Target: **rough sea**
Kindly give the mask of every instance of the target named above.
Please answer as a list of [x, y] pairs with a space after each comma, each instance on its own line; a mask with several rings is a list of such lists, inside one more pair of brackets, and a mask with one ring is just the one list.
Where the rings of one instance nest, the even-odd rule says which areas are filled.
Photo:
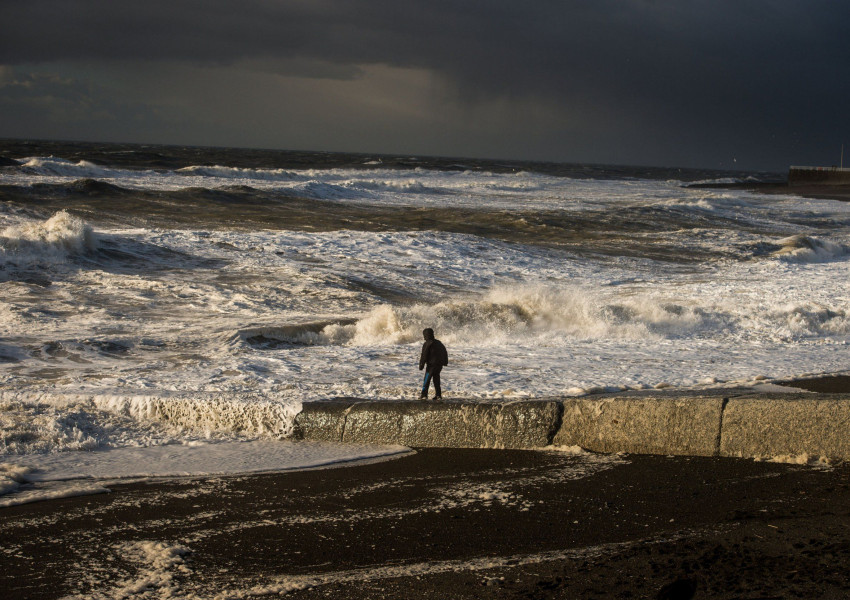
[[[10, 165], [0, 167], [0, 493], [12, 492], [66, 460], [65, 475], [84, 476], [82, 451], [111, 449], [128, 454], [122, 476], [159, 474], [134, 453], [165, 447], [199, 448], [286, 438], [302, 402], [346, 396], [377, 400], [417, 399], [422, 374], [417, 370], [422, 328], [431, 327], [448, 348], [450, 365], [443, 371], [444, 398], [486, 401], [581, 395], [601, 391], [762, 385], [808, 374], [842, 372], [850, 366], [850, 204], [703, 185], [782, 178], [773, 174], [329, 153], [131, 145], [0, 141], [0, 154]], [[402, 451], [375, 447], [327, 451], [315, 464]], [[227, 472], [227, 459], [218, 457], [191, 472]], [[253, 464], [248, 470], [275, 469], [276, 465]]]

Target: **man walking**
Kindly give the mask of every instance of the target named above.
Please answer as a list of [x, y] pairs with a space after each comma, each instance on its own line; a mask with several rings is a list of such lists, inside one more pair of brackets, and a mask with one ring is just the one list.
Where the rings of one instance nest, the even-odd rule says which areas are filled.
[[433, 380], [435, 392], [434, 400], [441, 400], [440, 373], [443, 367], [448, 364], [448, 357], [446, 348], [439, 340], [435, 339], [433, 329], [427, 328], [423, 330], [423, 334], [425, 341], [422, 348], [419, 365], [419, 370], [426, 369], [426, 373], [422, 390], [420, 396], [420, 400], [427, 400], [429, 386]]

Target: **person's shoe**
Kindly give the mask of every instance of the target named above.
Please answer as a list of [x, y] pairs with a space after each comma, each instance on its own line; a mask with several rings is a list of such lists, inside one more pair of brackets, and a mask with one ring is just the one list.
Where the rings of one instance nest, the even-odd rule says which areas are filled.
[[425, 395], [420, 395], [419, 400], [422, 401], [427, 401], [428, 399], [429, 398]]
[[433, 401], [442, 401], [442, 397], [440, 396], [435, 396], [433, 399]]

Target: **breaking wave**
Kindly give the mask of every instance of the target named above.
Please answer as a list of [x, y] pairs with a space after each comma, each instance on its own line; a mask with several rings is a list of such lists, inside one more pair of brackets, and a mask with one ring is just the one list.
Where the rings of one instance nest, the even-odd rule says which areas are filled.
[[81, 407], [60, 407], [43, 404], [28, 404], [18, 401], [1, 401], [0, 409], [0, 454], [26, 454], [78, 450], [91, 450], [101, 446], [101, 440], [108, 434], [102, 424], [97, 424], [90, 411], [86, 411]]
[[772, 254], [788, 261], [801, 262], [825, 262], [846, 256], [850, 251], [846, 246], [834, 242], [821, 240], [801, 233], [778, 240], [776, 244], [781, 247]]
[[304, 177], [292, 171], [284, 169], [259, 169], [219, 166], [190, 166], [175, 170], [175, 173], [183, 175], [192, 176], [237, 179], [246, 179], [268, 181], [283, 181], [285, 182], [303, 180]]
[[46, 221], [8, 227], [0, 232], [0, 266], [11, 263], [21, 266], [36, 263], [62, 263], [70, 256], [77, 255], [96, 250], [98, 246], [98, 239], [91, 226], [81, 219], [70, 214], [63, 210], [57, 213]]
[[356, 319], [340, 319], [338, 320], [327, 320], [297, 324], [273, 326], [250, 327], [238, 331], [234, 341], [242, 341], [256, 347], [270, 348], [291, 345], [321, 345], [329, 343], [323, 333], [325, 329], [335, 326], [345, 326], [356, 323]]
[[745, 334], [752, 335], [756, 330], [773, 339], [809, 339], [850, 335], [850, 312], [841, 307], [831, 307], [810, 303], [776, 306], [724, 304], [722, 300], [710, 306], [686, 305], [649, 296], [638, 296], [616, 299], [597, 299], [581, 290], [528, 289], [497, 289], [478, 299], [451, 300], [431, 305], [421, 304], [409, 306], [380, 305], [358, 320], [344, 319], [248, 329], [239, 332], [241, 340], [257, 348], [276, 348], [304, 345], [380, 346], [406, 344], [421, 341], [423, 327], [432, 327], [443, 341], [458, 345], [504, 347], [514, 342], [521, 344], [563, 345], [580, 341], [617, 340], [683, 339]]
[[88, 161], [82, 160], [76, 163], [65, 159], [53, 157], [31, 157], [21, 164], [21, 169], [32, 174], [43, 175], [66, 176], [81, 178], [113, 177], [119, 173], [112, 169], [107, 169]]
[[310, 197], [322, 200], [354, 199], [363, 197], [363, 192], [349, 187], [315, 181], [311, 181], [297, 190]]
[[384, 191], [408, 193], [422, 193], [442, 194], [450, 193], [446, 190], [432, 187], [424, 185], [421, 181], [415, 179], [383, 180], [372, 179], [357, 181], [353, 187], [371, 191]]
[[846, 310], [827, 307], [811, 303], [785, 305], [770, 312], [767, 317], [779, 326], [778, 331], [783, 335], [790, 338], [816, 338], [833, 335], [843, 336], [850, 333], [850, 319]]
[[427, 326], [434, 328], [443, 339], [449, 342], [473, 345], [504, 344], [515, 338], [602, 339], [638, 339], [684, 335], [703, 325], [706, 317], [701, 311], [675, 304], [661, 304], [650, 299], [625, 300], [617, 303], [599, 303], [581, 291], [557, 291], [542, 289], [498, 289], [479, 299], [451, 300], [432, 305], [395, 306], [389, 305], [378, 306], [361, 319], [351, 322], [314, 323], [264, 329], [253, 336], [243, 334], [243, 339], [267, 342], [272, 339], [284, 344], [375, 346], [376, 345], [406, 344], [421, 340], [421, 330]]
[[[62, 452], [116, 447], [157, 445], [174, 442], [186, 437], [186, 432], [194, 432], [199, 439], [230, 436], [234, 434], [272, 438], [285, 438], [292, 435], [295, 415], [300, 411], [300, 403], [271, 400], [264, 395], [247, 393], [214, 394], [198, 392], [186, 395], [164, 393], [141, 395], [123, 393], [107, 394], [68, 394], [0, 392], [0, 454], [13, 455]], [[0, 468], [0, 487], [3, 482]]]

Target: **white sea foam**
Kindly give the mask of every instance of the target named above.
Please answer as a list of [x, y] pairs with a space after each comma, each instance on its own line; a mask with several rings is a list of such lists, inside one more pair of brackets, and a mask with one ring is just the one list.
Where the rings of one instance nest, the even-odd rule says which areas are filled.
[[[455, 234], [340, 232], [313, 234], [290, 232], [190, 232], [130, 230], [99, 235], [127, 245], [137, 241], [184, 255], [227, 260], [234, 275], [223, 281], [219, 270], [191, 268], [174, 277], [170, 271], [84, 270], [64, 275], [61, 283], [38, 293], [57, 318], [33, 310], [29, 288], [7, 283], [7, 302], [0, 311], [1, 332], [18, 369], [62, 368], [66, 389], [197, 390], [227, 396], [252, 391], [298, 401], [335, 395], [396, 396], [411, 384], [407, 366], [413, 362], [423, 326], [432, 325], [460, 361], [453, 365], [455, 392], [467, 395], [541, 395], [620, 386], [701, 385], [705, 381], [736, 381], [767, 373], [777, 378], [812, 371], [841, 370], [848, 335], [846, 297], [842, 287], [844, 263], [751, 262], [720, 264], [694, 275], [657, 272], [652, 265], [624, 261], [622, 268], [610, 264], [553, 259], [552, 253]], [[348, 287], [355, 280], [376, 289], [415, 290], [429, 300], [393, 305], [358, 287]], [[263, 350], [240, 342], [255, 335], [305, 345]], [[620, 375], [611, 369], [612, 364], [634, 364], [633, 371]], [[534, 353], [536, 374], [532, 376], [524, 356]], [[797, 345], [791, 357], [785, 345], [794, 340], [817, 343]]]
[[802, 465], [824, 468], [831, 468], [831, 460], [827, 457], [818, 456], [805, 453], [797, 455], [792, 454], [788, 455], [781, 455], [769, 457], [756, 458], [756, 460], [785, 464]]
[[[488, 556], [462, 560], [431, 561], [416, 563], [384, 565], [340, 571], [332, 571], [315, 574], [276, 576], [267, 582], [242, 589], [228, 590], [222, 597], [242, 600], [259, 596], [284, 595], [308, 589], [334, 585], [361, 584], [404, 578], [421, 578], [448, 573], [471, 573], [492, 571], [497, 576], [499, 568], [513, 568], [519, 565], [533, 565], [554, 561], [595, 558], [611, 553], [619, 553], [638, 544], [645, 546], [656, 541], [669, 543], [672, 536], [668, 533], [656, 540], [647, 539], [624, 543], [614, 543], [594, 546], [544, 552], [532, 555]], [[504, 577], [484, 577], [484, 581], [503, 581]]]
[[422, 181], [414, 178], [404, 180], [390, 179], [386, 180], [364, 179], [356, 182], [356, 187], [361, 189], [383, 191], [410, 193], [436, 193], [438, 190], [426, 186]]
[[737, 178], [726, 177], [724, 178], [720, 178], [700, 180], [692, 182], [691, 185], [725, 185], [736, 184], [741, 183], [741, 180]]
[[109, 594], [102, 595], [106, 598], [129, 598], [139, 595], [147, 596], [154, 590], [159, 598], [171, 598], [185, 596], [175, 580], [176, 574], [188, 575], [192, 571], [186, 567], [184, 557], [191, 553], [190, 549], [182, 545], [150, 540], [143, 540], [122, 543], [117, 550], [123, 559], [135, 564], [138, 568], [133, 577], [117, 582]]
[[0, 430], [2, 434], [0, 441], [0, 454], [24, 454], [68, 450], [89, 450], [97, 447], [101, 444], [106, 433], [102, 425], [96, 425], [97, 418], [81, 406], [34, 404], [6, 400], [0, 406]]

